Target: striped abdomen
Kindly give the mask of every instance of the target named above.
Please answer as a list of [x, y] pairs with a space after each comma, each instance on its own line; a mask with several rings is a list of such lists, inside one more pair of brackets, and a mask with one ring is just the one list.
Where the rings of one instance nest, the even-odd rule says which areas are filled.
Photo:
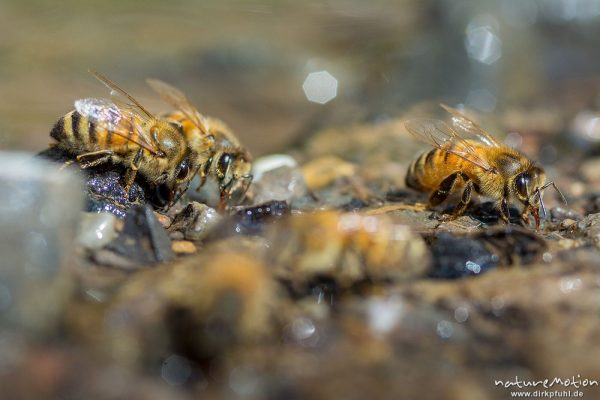
[[[113, 131], [106, 128], [95, 123], [87, 117], [82, 115], [78, 111], [73, 110], [58, 120], [49, 135], [56, 140], [59, 146], [66, 150], [79, 154], [85, 152], [90, 152], [100, 150], [112, 150], [117, 153], [122, 153], [137, 149], [137, 145], [126, 139], [126, 137], [115, 135]], [[127, 136], [134, 137], [133, 123], [128, 120], [124, 119], [119, 122], [119, 130]]]
[[439, 149], [435, 148], [422, 154], [414, 161], [410, 164], [405, 180], [405, 184], [409, 187], [419, 191], [428, 192], [438, 189], [441, 182], [447, 177], [453, 173], [459, 171], [465, 171], [465, 160], [455, 155]]

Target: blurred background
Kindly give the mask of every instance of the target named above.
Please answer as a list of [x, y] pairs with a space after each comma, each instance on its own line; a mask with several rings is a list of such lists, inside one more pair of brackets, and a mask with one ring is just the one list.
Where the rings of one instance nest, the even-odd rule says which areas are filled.
[[415, 102], [427, 100], [464, 104], [484, 113], [507, 116], [512, 107], [544, 107], [551, 120], [554, 106], [569, 114], [587, 110], [576, 122], [584, 130], [599, 131], [597, 110], [600, 66], [600, 0], [483, 0], [461, 1], [440, 0], [314, 1], [262, 0], [248, 1], [130, 0], [91, 2], [68, 0], [60, 2], [3, 0], [0, 4], [0, 148], [40, 151], [49, 143], [48, 132], [56, 120], [71, 109], [75, 98], [108, 96], [107, 91], [87, 72], [89, 67], [101, 71], [156, 112], [169, 110], [145, 84], [146, 77], [159, 78], [183, 89], [203, 113], [224, 119], [256, 155], [272, 152], [299, 141], [319, 126], [391, 118]]

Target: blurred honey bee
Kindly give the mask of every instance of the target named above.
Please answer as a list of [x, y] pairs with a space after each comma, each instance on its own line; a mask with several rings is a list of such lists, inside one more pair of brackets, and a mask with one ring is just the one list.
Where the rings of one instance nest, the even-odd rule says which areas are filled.
[[150, 78], [147, 83], [169, 104], [177, 110], [163, 116], [168, 120], [180, 125], [192, 150], [196, 152], [203, 161], [198, 173], [200, 178], [199, 190], [203, 187], [209, 177], [215, 178], [219, 187], [221, 209], [227, 204], [239, 204], [244, 198], [253, 178], [250, 172], [252, 167], [250, 155], [230, 130], [225, 123], [218, 119], [203, 116], [182, 92], [176, 88], [164, 82]]
[[128, 194], [138, 172], [153, 185], [163, 185], [167, 188], [168, 196], [167, 200], [171, 203], [184, 192], [199, 167], [194, 156], [189, 150], [186, 140], [176, 125], [165, 119], [157, 118], [130, 95], [107, 78], [96, 72], [91, 71], [94, 76], [114, 92], [124, 97], [128, 103], [119, 107], [108, 99], [88, 98], [75, 101], [75, 109], [59, 119], [49, 134], [58, 142], [54, 145], [75, 156], [77, 161], [82, 168], [88, 168], [109, 162], [121, 165], [127, 168], [124, 178], [124, 189]]
[[274, 267], [274, 275], [298, 290], [320, 278], [331, 278], [340, 288], [347, 288], [361, 281], [383, 281], [418, 276], [424, 273], [429, 263], [427, 248], [422, 238], [412, 233], [407, 226], [396, 223], [385, 215], [372, 215], [331, 211], [319, 211], [312, 213], [292, 215], [277, 221], [269, 227], [265, 235], [270, 245], [267, 257]]
[[[277, 330], [277, 311], [285, 301], [282, 291], [261, 259], [250, 254], [237, 238], [235, 242], [220, 243], [215, 247], [208, 247], [201, 253], [164, 268], [149, 269], [137, 274], [122, 287], [111, 302], [105, 316], [93, 333], [105, 326], [111, 352], [126, 362], [140, 362], [144, 365], [172, 352], [184, 355], [195, 360], [204, 360], [219, 356], [239, 345], [246, 346], [271, 337]], [[152, 294], [148, 296], [148, 288], [152, 288]], [[122, 315], [128, 315], [125, 321]]]
[[[413, 119], [405, 123], [406, 129], [417, 138], [436, 147], [422, 154], [410, 165], [406, 177], [407, 186], [416, 190], [429, 193], [429, 207], [435, 206], [446, 200], [450, 194], [462, 189], [461, 200], [454, 209], [453, 215], [445, 217], [453, 218], [462, 215], [470, 202], [473, 191], [495, 200], [503, 221], [509, 224], [509, 201], [515, 199], [523, 204], [521, 219], [529, 225], [529, 212], [534, 216], [537, 230], [540, 224], [539, 207], [546, 217], [546, 210], [542, 197], [542, 191], [552, 185], [566, 203], [564, 197], [553, 182], [546, 182], [544, 170], [520, 152], [498, 142], [484, 130], [457, 110], [445, 105], [441, 105], [452, 117], [450, 126], [440, 120], [430, 119]], [[476, 140], [462, 138], [462, 134], [474, 136]]]

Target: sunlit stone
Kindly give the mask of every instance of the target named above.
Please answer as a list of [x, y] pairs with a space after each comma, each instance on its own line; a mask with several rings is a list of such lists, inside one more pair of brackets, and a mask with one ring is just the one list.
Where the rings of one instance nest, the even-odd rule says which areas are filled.
[[308, 100], [315, 103], [324, 104], [336, 97], [338, 82], [336, 78], [327, 71], [326, 70], [310, 73], [305, 80], [303, 84], [303, 89]]

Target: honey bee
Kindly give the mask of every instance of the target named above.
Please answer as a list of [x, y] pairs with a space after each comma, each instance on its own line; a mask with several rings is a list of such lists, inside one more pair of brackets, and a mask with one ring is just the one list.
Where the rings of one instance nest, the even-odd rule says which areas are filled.
[[185, 191], [198, 168], [195, 157], [189, 150], [186, 139], [176, 125], [165, 119], [157, 118], [129, 94], [107, 78], [94, 71], [89, 71], [113, 92], [125, 98], [128, 103], [121, 106], [105, 99], [91, 98], [75, 100], [75, 109], [59, 119], [49, 134], [58, 142], [54, 145], [70, 154], [74, 155], [81, 168], [88, 168], [109, 162], [127, 167], [124, 179], [124, 189], [128, 194], [138, 172], [154, 186], [164, 185], [167, 189], [168, 200], [171, 204]]
[[275, 276], [298, 290], [320, 278], [332, 278], [338, 287], [347, 288], [361, 281], [383, 281], [418, 276], [424, 273], [429, 263], [427, 248], [422, 238], [412, 233], [408, 226], [396, 223], [387, 215], [372, 215], [334, 211], [319, 211], [313, 213], [292, 215], [277, 221], [268, 228], [265, 236], [270, 245], [267, 257], [272, 265]]
[[[250, 254], [245, 244], [236, 239], [236, 242], [220, 243], [215, 247], [208, 247], [201, 253], [164, 268], [150, 269], [135, 275], [122, 286], [111, 302], [102, 323], [106, 328], [111, 352], [126, 362], [149, 362], [172, 352], [197, 360], [208, 359], [222, 354], [238, 345], [248, 345], [271, 337], [277, 330], [277, 317], [276, 312], [285, 301], [284, 293], [273, 278], [268, 267], [261, 259]], [[152, 288], [150, 296], [147, 288]]]
[[220, 207], [224, 208], [226, 204], [238, 204], [243, 200], [252, 181], [251, 168], [251, 157], [225, 123], [218, 119], [203, 116], [182, 92], [176, 88], [160, 80], [148, 79], [148, 84], [169, 104], [177, 110], [164, 116], [167, 120], [180, 125], [192, 150], [199, 154], [199, 158], [203, 160], [198, 172], [200, 179], [198, 191], [203, 187], [209, 177], [214, 177], [218, 183], [220, 195]]
[[[450, 194], [462, 189], [462, 195], [451, 216], [445, 218], [454, 218], [463, 214], [471, 200], [472, 192], [494, 199], [504, 222], [509, 223], [509, 201], [515, 199], [524, 205], [520, 217], [525, 224], [529, 224], [529, 212], [534, 216], [537, 230], [540, 223], [539, 208], [546, 217], [546, 210], [542, 197], [542, 191], [552, 185], [566, 203], [563, 195], [552, 181], [546, 182], [545, 172], [525, 155], [514, 149], [500, 143], [474, 122], [455, 109], [444, 104], [440, 106], [452, 115], [451, 126], [439, 120], [431, 119], [414, 119], [406, 122], [405, 127], [414, 136], [436, 148], [420, 155], [409, 167], [405, 181], [407, 186], [416, 190], [430, 193], [428, 206], [433, 207], [445, 201]], [[476, 140], [463, 138], [462, 134], [474, 136]]]

